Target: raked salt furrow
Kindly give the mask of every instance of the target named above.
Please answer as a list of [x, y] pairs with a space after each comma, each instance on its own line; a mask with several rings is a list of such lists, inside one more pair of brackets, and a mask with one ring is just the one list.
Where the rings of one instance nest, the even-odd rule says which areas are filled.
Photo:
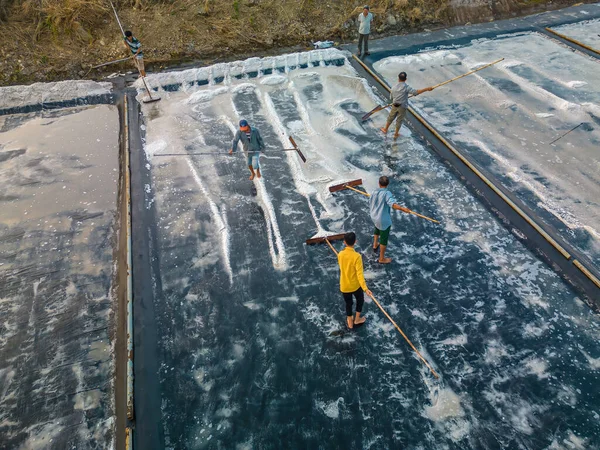
[[[288, 266], [286, 251], [280, 231], [275, 212], [272, 202], [264, 184], [263, 180], [259, 178], [255, 178], [254, 183], [257, 189], [257, 197], [265, 214], [268, 235], [269, 249], [274, 268], [278, 270], [286, 270]], [[225, 118], [225, 122], [234, 135], [238, 131], [229, 118]], [[235, 112], [237, 117], [241, 117], [235, 106], [232, 98], [231, 103], [232, 107]], [[274, 240], [275, 246], [273, 245]]]
[[[269, 233], [269, 238], [270, 250], [274, 268], [278, 270], [286, 270], [288, 267], [286, 252], [273, 205], [262, 178], [255, 178], [254, 183], [257, 189], [257, 196], [259, 200], [267, 218], [267, 226]], [[271, 232], [272, 232], [275, 239], [275, 243], [277, 247], [277, 253], [275, 253], [272, 243]]]
[[505, 73], [505, 75], [524, 89], [549, 102], [554, 107], [559, 110], [573, 112], [580, 108], [579, 104], [568, 101], [548, 91], [541, 87], [534, 84], [505, 67], [502, 66], [497, 69]]
[[209, 193], [201, 179], [190, 157], [186, 157], [186, 161], [189, 167], [194, 179], [207, 200], [209, 204], [213, 218], [217, 227], [221, 242], [221, 248], [225, 269], [229, 276], [230, 284], [233, 284], [233, 274], [230, 261], [230, 252], [229, 245], [230, 239], [228, 225], [227, 227], [226, 211], [220, 212], [217, 206], [211, 198]]
[[[331, 167], [332, 164], [324, 164], [324, 160], [328, 160], [329, 156], [318, 151], [312, 143], [310, 139], [315, 138], [320, 136], [312, 126], [310, 119], [310, 115], [297, 89], [291, 81], [287, 89], [291, 91], [306, 134], [308, 139], [301, 141], [302, 149], [308, 154], [315, 154], [321, 157], [320, 165], [330, 171], [333, 177], [339, 175]], [[322, 190], [327, 191], [327, 183], [332, 183], [332, 177], [328, 176], [323, 176], [313, 179], [307, 179], [305, 174], [296, 158], [290, 158], [288, 153], [288, 163], [295, 164], [296, 169], [302, 174], [302, 184], [309, 185], [315, 190], [315, 198], [324, 209], [328, 215], [332, 216], [331, 205], [326, 202], [319, 189], [314, 188], [315, 183], [322, 185]], [[310, 195], [306, 194], [306, 189], [302, 189], [301, 193], [307, 200], [309, 208], [317, 226], [317, 232], [316, 237], [327, 234], [320, 224], [318, 217], [310, 199]], [[277, 119], [276, 124], [284, 136], [286, 127], [285, 127], [276, 113], [273, 101], [269, 98], [270, 105], [266, 105], [273, 108], [273, 114]], [[284, 139], [280, 139], [283, 145], [288, 145]]]
[[[297, 192], [306, 198], [311, 213], [317, 227], [319, 233], [324, 231], [317, 216], [313, 206], [310, 200], [310, 196], [315, 189], [307, 182], [297, 157], [294, 152], [286, 152], [287, 162], [293, 177]], [[272, 100], [269, 95], [258, 91], [257, 94], [270, 122], [276, 133], [283, 147], [289, 145], [285, 138], [286, 134], [286, 130], [281, 120], [276, 111]], [[310, 188], [306, 189], [308, 185]]]
[[303, 102], [292, 80], [289, 85], [288, 89], [292, 91], [293, 98], [297, 105], [298, 111], [307, 134], [310, 135], [315, 135], [316, 133], [310, 122], [310, 117], [306, 107]]
[[[301, 96], [298, 90], [297, 82], [292, 81], [288, 88], [291, 91], [297, 106], [300, 117], [308, 136], [309, 140], [305, 141], [304, 145], [310, 144], [312, 152], [319, 157], [319, 164], [331, 173], [333, 177], [337, 177], [338, 174], [335, 168], [335, 163], [329, 154], [321, 151], [318, 145], [313, 145], [311, 141], [314, 138], [321, 138], [322, 136], [321, 132], [317, 131], [311, 122], [311, 115], [309, 109], [305, 105], [306, 101]], [[331, 208], [319, 198], [319, 202], [327, 211]], [[348, 64], [346, 67], [351, 68]], [[318, 76], [315, 72], [314, 74]]]

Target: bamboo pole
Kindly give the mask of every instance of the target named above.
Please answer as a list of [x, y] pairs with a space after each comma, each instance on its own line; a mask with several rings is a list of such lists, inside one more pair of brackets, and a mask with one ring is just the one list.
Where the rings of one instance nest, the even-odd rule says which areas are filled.
[[426, 360], [416, 348], [410, 340], [402, 330], [384, 309], [374, 296], [370, 294], [370, 297], [376, 304], [379, 308], [395, 327], [407, 342], [417, 355], [430, 371], [433, 374], [435, 378], [439, 378], [439, 376], [433, 368], [429, 364]]
[[[401, 207], [400, 211], [407, 213], [415, 215], [419, 217], [435, 223], [439, 223], [440, 222], [436, 220], [426, 216], [422, 215], [404, 207]], [[355, 188], [351, 186], [346, 186], [346, 188], [359, 193], [368, 197], [370, 197], [370, 194]]]
[[90, 70], [95, 69], [109, 65], [110, 65], [126, 61], [131, 59], [131, 57], [126, 57], [128, 58], [124, 58], [108, 62], [91, 67]]
[[[440, 87], [462, 78], [496, 64], [504, 60], [504, 58], [500, 58], [500, 59], [482, 66], [478, 68], [453, 78], [432, 86], [432, 90]], [[392, 106], [392, 103], [385, 105], [380, 105], [376, 107], [372, 110], [363, 116], [362, 121], [366, 120], [375, 113]], [[409, 98], [415, 97], [414, 95], [410, 95]]]
[[[426, 366], [430, 371], [436, 379], [440, 377], [436, 372], [430, 365], [427, 361], [416, 348], [410, 340], [402, 330], [385, 310], [378, 301], [373, 295], [369, 295], [369, 296], [383, 313], [386, 317], [394, 326], [406, 341], [412, 349]], [[338, 256], [338, 253], [332, 245], [327, 238], [324, 239], [334, 253]]]

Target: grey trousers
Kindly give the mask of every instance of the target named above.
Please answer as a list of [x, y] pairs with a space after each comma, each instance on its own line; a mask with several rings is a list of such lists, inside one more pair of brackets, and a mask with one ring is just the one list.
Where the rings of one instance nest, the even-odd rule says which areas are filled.
[[363, 53], [362, 48], [364, 42], [364, 53], [368, 53], [369, 49], [368, 48], [368, 44], [369, 34], [360, 34], [359, 32], [358, 50], [358, 54]]

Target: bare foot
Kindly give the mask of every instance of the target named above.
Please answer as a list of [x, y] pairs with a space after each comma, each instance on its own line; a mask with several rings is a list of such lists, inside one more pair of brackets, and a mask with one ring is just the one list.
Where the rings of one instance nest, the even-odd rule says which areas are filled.
[[258, 178], [261, 178], [262, 175], [261, 174], [260, 169], [259, 171], [258, 169], [256, 174]]
[[388, 264], [392, 262], [392, 258], [382, 258], [384, 259], [379, 259], [379, 261], [378, 262], [382, 264]]
[[249, 180], [253, 180], [255, 178], [255, 174], [253, 172], [249, 178]]
[[394, 140], [398, 139], [400, 135], [398, 134], [394, 134]]
[[357, 318], [354, 320], [354, 324], [357, 325], [364, 323], [366, 320], [366, 318], [364, 317], [359, 317], [361, 318]]
[[384, 133], [385, 134], [387, 134], [388, 130], [384, 127], [380, 128], [380, 131]]
[[353, 317], [351, 316], [347, 316], [347, 325], [349, 329], [352, 329], [354, 324]]

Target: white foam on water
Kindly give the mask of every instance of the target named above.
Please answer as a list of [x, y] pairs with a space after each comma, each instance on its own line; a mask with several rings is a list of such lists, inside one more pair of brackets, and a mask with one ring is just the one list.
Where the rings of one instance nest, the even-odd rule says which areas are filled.
[[540, 380], [548, 378], [549, 374], [547, 372], [548, 366], [547, 362], [542, 359], [533, 357], [527, 360], [524, 364], [529, 373], [536, 375]]
[[271, 75], [263, 78], [260, 82], [261, 85], [266, 85], [270, 86], [282, 84], [288, 81], [288, 77], [281, 75]]
[[588, 444], [588, 439], [578, 437], [570, 430], [568, 430], [568, 436], [562, 442], [571, 450], [585, 450], [590, 448]]
[[318, 401], [316, 403], [317, 408], [322, 412], [328, 417], [332, 419], [338, 419], [340, 415], [340, 404], [344, 405], [344, 401], [343, 397], [340, 397], [336, 400], [328, 402]]
[[221, 250], [223, 258], [223, 262], [226, 272], [229, 276], [230, 284], [233, 284], [233, 275], [230, 260], [230, 251], [229, 247], [230, 239], [230, 234], [229, 229], [226, 223], [226, 211], [220, 212], [215, 202], [211, 199], [210, 194], [204, 185], [192, 161], [189, 157], [185, 157], [186, 161], [194, 179], [207, 200], [210, 208], [213, 219], [218, 230], [221, 242]]
[[144, 149], [146, 157], [149, 162], [155, 154], [165, 153], [168, 147], [167, 141], [163, 140], [157, 140], [150, 143], [144, 143]]
[[459, 442], [468, 436], [471, 430], [471, 424], [467, 421], [465, 412], [462, 406], [460, 397], [448, 387], [440, 388], [430, 390], [429, 394], [431, 404], [424, 407], [422, 415], [435, 423], [437, 428], [444, 431], [454, 442]]
[[44, 450], [53, 447], [54, 438], [58, 437], [64, 427], [57, 422], [55, 423], [52, 422], [41, 425], [36, 425], [24, 430], [28, 436], [26, 440], [23, 441], [20, 447], [21, 449], [34, 450]]
[[227, 87], [219, 87], [219, 88], [207, 90], [201, 90], [194, 93], [189, 96], [183, 103], [194, 105], [200, 103], [208, 102], [212, 100], [216, 97], [223, 94], [227, 93], [230, 89]]
[[578, 350], [584, 355], [588, 362], [591, 368], [595, 370], [600, 370], [600, 357], [598, 358], [594, 358], [582, 349]]
[[468, 340], [467, 336], [466, 334], [462, 334], [457, 336], [440, 341], [440, 344], [445, 345], [459, 346], [463, 346], [467, 344]]

